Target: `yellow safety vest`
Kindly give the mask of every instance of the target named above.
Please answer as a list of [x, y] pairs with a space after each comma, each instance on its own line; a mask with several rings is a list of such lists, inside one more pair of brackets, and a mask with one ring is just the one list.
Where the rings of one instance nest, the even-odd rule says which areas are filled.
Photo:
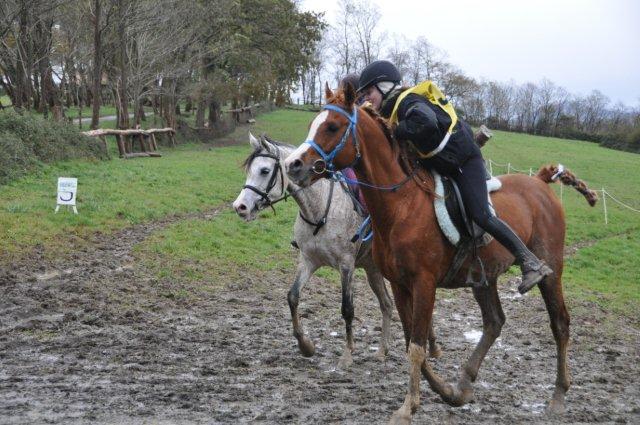
[[446, 98], [437, 86], [431, 81], [427, 80], [401, 93], [396, 102], [389, 121], [394, 125], [398, 123], [398, 119], [397, 115], [399, 106], [401, 102], [407, 95], [412, 93], [417, 94], [427, 99], [427, 100], [441, 109], [451, 118], [451, 123], [445, 136], [436, 149], [424, 154], [418, 151], [418, 155], [423, 158], [429, 158], [435, 155], [444, 149], [451, 135], [458, 120], [457, 115], [453, 106]]

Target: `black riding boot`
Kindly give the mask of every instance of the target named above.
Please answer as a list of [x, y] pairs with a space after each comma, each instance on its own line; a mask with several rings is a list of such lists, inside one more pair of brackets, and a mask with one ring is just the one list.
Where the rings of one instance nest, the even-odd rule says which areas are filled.
[[487, 220], [485, 230], [489, 233], [508, 250], [516, 257], [516, 263], [520, 266], [522, 273], [522, 282], [518, 288], [519, 292], [523, 294], [527, 292], [545, 277], [553, 273], [552, 269], [543, 261], [537, 258], [526, 246], [510, 227], [504, 222], [496, 217], [492, 216]]

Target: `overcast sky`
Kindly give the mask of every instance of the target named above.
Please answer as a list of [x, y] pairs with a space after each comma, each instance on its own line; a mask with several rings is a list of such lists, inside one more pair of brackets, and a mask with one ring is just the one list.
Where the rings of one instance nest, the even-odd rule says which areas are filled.
[[[374, 1], [382, 12], [381, 27], [389, 33], [401, 34], [412, 40], [421, 35], [448, 53], [450, 61], [474, 78], [485, 78], [505, 82], [513, 80], [517, 83], [530, 81], [537, 82], [545, 77], [576, 94], [587, 94], [596, 87], [614, 102], [619, 100], [630, 106], [640, 106], [640, 0], [539, 0], [535, 1], [501, 0], [476, 1], [472, 0], [441, 1], [421, 0]], [[339, 0], [301, 0], [302, 10], [325, 11], [327, 23], [333, 23]]]

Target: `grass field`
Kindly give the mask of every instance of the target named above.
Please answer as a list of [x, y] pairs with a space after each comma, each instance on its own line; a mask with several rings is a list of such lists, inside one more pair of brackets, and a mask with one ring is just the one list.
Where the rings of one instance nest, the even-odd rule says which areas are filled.
[[[35, 246], [44, 246], [51, 255], [67, 252], [69, 242], [87, 239], [97, 232], [109, 232], [134, 224], [167, 216], [211, 209], [234, 200], [244, 181], [244, 175], [239, 165], [251, 149], [246, 143], [248, 127], [241, 127], [231, 137], [243, 142], [242, 146], [210, 149], [200, 144], [186, 145], [174, 150], [163, 150], [164, 157], [100, 162], [76, 161], [47, 166], [39, 173], [0, 188], [0, 244], [3, 248], [0, 259], [4, 264], [28, 254]], [[277, 215], [267, 211], [255, 222], [244, 224], [227, 208], [212, 220], [184, 219], [155, 234], [137, 247], [136, 255], [163, 277], [202, 283], [233, 274], [236, 268], [291, 270], [296, 254], [290, 246], [293, 219], [297, 211], [293, 202], [279, 204]], [[602, 203], [591, 209], [582, 196], [570, 188], [564, 188], [563, 197], [568, 225], [567, 243], [584, 247], [567, 259], [564, 276], [565, 288], [573, 296], [595, 300], [605, 307], [632, 316], [640, 306], [640, 214], [618, 207], [609, 201], [609, 224], [605, 226]], [[550, 162], [562, 162], [595, 189], [605, 188], [620, 200], [640, 209], [640, 155], [608, 150], [591, 143], [496, 132], [495, 137], [484, 150], [485, 157], [524, 170]], [[313, 113], [280, 110], [257, 117], [259, 122], [250, 128], [256, 134], [265, 132], [275, 139], [295, 144], [303, 140]], [[65, 213], [53, 214], [57, 176], [79, 177], [79, 216]]]

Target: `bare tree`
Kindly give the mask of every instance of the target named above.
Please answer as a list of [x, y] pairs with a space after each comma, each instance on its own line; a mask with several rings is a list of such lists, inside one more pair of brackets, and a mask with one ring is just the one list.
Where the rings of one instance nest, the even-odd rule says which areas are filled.
[[353, 18], [352, 16], [353, 8], [349, 2], [340, 2], [339, 5], [338, 17], [335, 23], [327, 34], [335, 62], [335, 74], [334, 76], [337, 82], [345, 75], [359, 71], [360, 65], [357, 50], [357, 40], [353, 28]]
[[105, 31], [109, 26], [109, 22], [114, 10], [114, 5], [111, 1], [103, 0], [94, 0], [90, 3], [90, 17], [93, 28], [93, 61], [92, 84], [92, 112], [91, 129], [98, 129], [102, 94], [103, 52], [103, 36]]
[[352, 27], [357, 36], [359, 48], [359, 55], [364, 66], [377, 59], [384, 34], [378, 26], [381, 14], [377, 5], [369, 0], [347, 0], [345, 4], [352, 21]]
[[392, 63], [394, 63], [400, 72], [403, 80], [410, 74], [411, 54], [410, 50], [411, 42], [406, 37], [395, 34], [391, 38], [391, 44], [387, 51], [387, 56]]
[[417, 84], [422, 81], [427, 80], [432, 80], [439, 83], [443, 76], [452, 66], [446, 61], [446, 53], [432, 44], [424, 37], [418, 37], [411, 46], [411, 54], [409, 62], [409, 77], [411, 84]]

